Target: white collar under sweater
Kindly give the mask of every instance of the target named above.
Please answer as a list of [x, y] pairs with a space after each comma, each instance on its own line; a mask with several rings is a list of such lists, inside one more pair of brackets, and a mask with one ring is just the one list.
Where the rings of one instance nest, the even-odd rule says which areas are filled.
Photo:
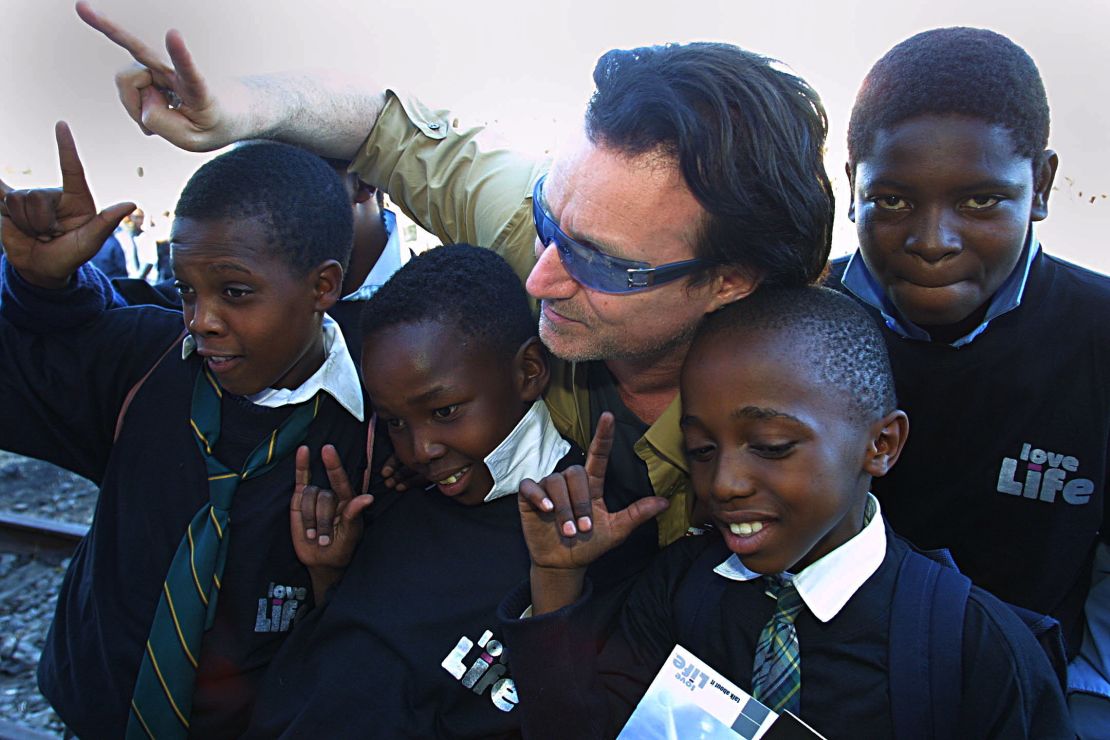
[[[878, 500], [869, 492], [865, 514], [865, 524], [860, 533], [793, 576], [793, 582], [802, 600], [813, 614], [823, 623], [831, 620], [864, 583], [881, 565], [886, 553], [886, 535]], [[762, 576], [745, 567], [737, 555], [733, 554], [714, 569], [715, 573], [732, 580], [749, 581]]]
[[504, 496], [517, 494], [521, 481], [527, 478], [537, 481], [552, 473], [556, 465], [569, 451], [571, 446], [559, 433], [555, 427], [545, 402], [541, 399], [536, 401], [511, 432], [484, 460], [493, 480], [493, 486], [483, 502], [490, 502]]
[[[321, 390], [330, 395], [360, 422], [365, 418], [361, 383], [358, 370], [350, 355], [342, 332], [337, 322], [325, 314], [322, 324], [326, 356], [320, 368], [301, 385], [293, 389], [267, 388], [246, 398], [255, 404], [270, 408], [279, 408], [286, 405], [301, 403], [310, 400]], [[196, 342], [191, 334], [185, 337], [182, 346], [182, 359], [188, 358], [196, 349]]]

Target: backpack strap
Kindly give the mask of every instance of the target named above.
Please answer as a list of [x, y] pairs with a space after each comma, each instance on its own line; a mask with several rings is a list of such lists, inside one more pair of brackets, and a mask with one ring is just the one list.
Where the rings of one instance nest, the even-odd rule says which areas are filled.
[[894, 591], [889, 636], [889, 687], [895, 735], [898, 739], [921, 740], [957, 738], [956, 725], [962, 692], [962, 645], [964, 618], [971, 581], [956, 569], [947, 550], [925, 553], [908, 550], [901, 564]]
[[118, 440], [126, 413], [138, 391], [170, 352], [174, 347], [179, 347], [187, 334], [187, 330], [183, 330], [181, 334], [171, 343], [150, 368], [130, 389], [126, 395], [121, 406], [118, 414], [113, 436], [113, 443]]

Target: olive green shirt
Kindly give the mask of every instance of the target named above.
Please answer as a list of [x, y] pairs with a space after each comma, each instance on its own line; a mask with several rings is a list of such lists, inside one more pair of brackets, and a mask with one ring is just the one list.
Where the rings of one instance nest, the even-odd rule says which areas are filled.
[[[535, 263], [536, 234], [532, 218], [531, 196], [534, 183], [547, 170], [549, 162], [489, 144], [483, 127], [461, 127], [448, 111], [430, 109], [415, 99], [388, 90], [385, 105], [374, 128], [350, 168], [366, 182], [382, 188], [407, 216], [446, 243], [465, 243], [492, 248], [525, 280]], [[680, 427], [680, 399], [676, 398], [633, 448], [644, 462], [655, 494], [670, 499], [671, 507], [658, 518], [660, 546], [668, 544], [686, 533], [693, 496], [684, 459]], [[591, 427], [587, 365], [553, 359], [552, 380], [544, 397], [558, 431], [585, 449], [590, 443]]]

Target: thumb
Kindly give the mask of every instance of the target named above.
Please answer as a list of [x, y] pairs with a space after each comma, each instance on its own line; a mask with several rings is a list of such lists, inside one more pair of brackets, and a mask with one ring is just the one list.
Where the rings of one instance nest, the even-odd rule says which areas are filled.
[[346, 522], [350, 522], [360, 515], [373, 503], [374, 499], [373, 495], [367, 494], [362, 494], [351, 499], [348, 503], [343, 512], [342, 519]]
[[92, 257], [119, 225], [123, 218], [133, 212], [136, 206], [131, 202], [123, 202], [108, 207], [104, 209], [77, 230], [77, 242], [85, 252], [89, 252], [88, 258]]
[[637, 500], [624, 509], [611, 515], [609, 524], [611, 532], [619, 541], [623, 541], [637, 528], [667, 509], [671, 503], [666, 499], [655, 495]]

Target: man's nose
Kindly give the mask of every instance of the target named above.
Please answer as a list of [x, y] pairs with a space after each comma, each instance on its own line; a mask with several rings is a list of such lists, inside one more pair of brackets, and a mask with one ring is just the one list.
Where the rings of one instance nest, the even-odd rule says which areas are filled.
[[528, 277], [525, 286], [528, 293], [533, 297], [540, 300], [564, 299], [571, 297], [580, 285], [567, 272], [554, 241], [546, 248], [537, 237], [535, 244], [537, 260]]

